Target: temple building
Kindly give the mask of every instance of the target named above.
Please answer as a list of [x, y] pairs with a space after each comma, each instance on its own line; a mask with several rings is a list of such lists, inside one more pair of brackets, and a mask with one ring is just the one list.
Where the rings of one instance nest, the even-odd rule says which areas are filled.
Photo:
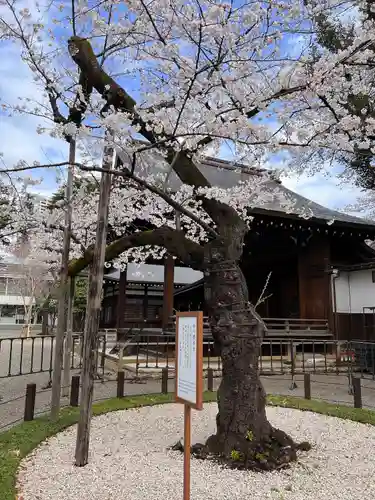
[[[293, 210], [287, 209], [275, 198], [260, 206], [249, 202], [249, 211], [253, 218], [245, 243], [241, 266], [247, 280], [250, 301], [254, 304], [258, 303], [257, 310], [267, 323], [269, 336], [307, 336], [343, 339], [375, 339], [374, 320], [375, 302], [375, 252], [366, 242], [375, 239], [375, 225], [365, 220], [328, 209], [289, 190], [277, 180], [271, 178], [267, 183], [267, 189], [280, 192], [293, 202]], [[167, 257], [163, 266], [131, 265], [125, 272], [114, 271], [106, 274], [101, 322], [103, 328], [138, 328], [147, 324], [151, 328], [167, 328], [175, 311], [205, 309], [204, 301], [203, 278], [202, 273], [174, 265], [173, 257]], [[227, 188], [235, 185], [241, 181], [251, 180], [251, 176], [266, 175], [261, 171], [232, 165], [225, 161], [209, 159], [199, 167], [212, 185]], [[171, 183], [177, 186], [178, 180], [172, 176]]]

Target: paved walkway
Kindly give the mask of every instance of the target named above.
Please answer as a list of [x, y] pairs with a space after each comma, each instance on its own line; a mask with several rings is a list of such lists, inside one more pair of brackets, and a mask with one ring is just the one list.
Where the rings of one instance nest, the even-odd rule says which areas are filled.
[[[4, 429], [23, 419], [25, 390], [27, 383], [36, 383], [37, 387], [36, 406], [36, 414], [48, 412], [50, 403], [51, 389], [43, 390], [49, 380], [49, 373], [42, 373], [16, 377], [0, 379], [0, 395], [2, 399], [0, 403], [0, 429]], [[311, 375], [312, 398], [325, 400], [331, 402], [353, 406], [353, 397], [349, 392], [348, 378], [344, 375]], [[267, 393], [303, 397], [304, 393], [303, 377], [299, 375], [295, 379], [297, 387], [291, 390], [291, 375], [278, 376], [261, 377]], [[161, 392], [161, 380], [147, 380], [142, 383], [134, 381], [125, 381], [125, 395], [133, 395]], [[94, 388], [94, 400], [101, 400], [116, 396], [116, 382], [113, 374], [107, 373], [104, 381], [96, 380]], [[364, 407], [375, 409], [375, 382], [371, 379], [362, 379], [362, 398]], [[169, 380], [168, 389], [171, 393], [174, 389], [174, 380]], [[67, 397], [62, 397], [62, 406], [68, 405], [69, 401]], [[218, 387], [220, 380], [215, 378], [214, 389]], [[205, 389], [207, 386], [205, 381]]]

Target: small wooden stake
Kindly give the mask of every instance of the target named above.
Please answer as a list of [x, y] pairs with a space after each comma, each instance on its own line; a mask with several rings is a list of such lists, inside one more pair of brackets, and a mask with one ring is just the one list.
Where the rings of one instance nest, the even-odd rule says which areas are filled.
[[305, 373], [304, 376], [304, 393], [305, 399], [311, 400], [311, 380], [310, 373]]
[[26, 391], [25, 401], [24, 416], [24, 421], [32, 421], [34, 418], [35, 401], [36, 393], [36, 384], [34, 383], [30, 383], [32, 384], [27, 384]]
[[186, 404], [184, 406], [184, 473], [183, 500], [190, 500], [190, 463], [191, 433], [191, 409], [190, 405]]
[[70, 406], [74, 407], [78, 407], [79, 403], [79, 396], [80, 380], [80, 376], [78, 375], [74, 375], [76, 376], [72, 376], [71, 380], [70, 401]]
[[352, 376], [352, 380], [354, 395], [354, 408], [362, 408], [362, 404], [361, 385], [361, 378]]
[[214, 388], [214, 378], [213, 369], [209, 368], [207, 371], [207, 385], [208, 391], [213, 392]]
[[161, 391], [163, 394], [167, 394], [168, 392], [168, 368], [162, 368], [162, 376], [161, 387]]
[[124, 397], [124, 384], [125, 372], [123, 371], [119, 371], [117, 375], [117, 398], [121, 398]]

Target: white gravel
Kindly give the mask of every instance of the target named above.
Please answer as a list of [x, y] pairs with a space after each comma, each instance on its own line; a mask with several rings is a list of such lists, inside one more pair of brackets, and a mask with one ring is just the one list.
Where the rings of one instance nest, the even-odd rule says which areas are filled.
[[[94, 418], [92, 424], [89, 464], [83, 468], [77, 468], [73, 465], [76, 431], [76, 426], [70, 428], [45, 442], [23, 461], [19, 474], [19, 489], [25, 500], [175, 500], [182, 499], [182, 479], [183, 463], [182, 454], [166, 450], [167, 446], [173, 444], [183, 436], [183, 405], [170, 404], [112, 413]], [[299, 462], [293, 465], [291, 469], [268, 473], [258, 473], [224, 469], [211, 462], [192, 459], [191, 470], [191, 500], [310, 500], [375, 500], [375, 427], [290, 409], [271, 407], [266, 410], [270, 421], [275, 425], [287, 431], [298, 441], [307, 440], [314, 445], [312, 451], [299, 455]], [[207, 404], [202, 412], [193, 412], [193, 442], [203, 442], [215, 429], [216, 404]]]

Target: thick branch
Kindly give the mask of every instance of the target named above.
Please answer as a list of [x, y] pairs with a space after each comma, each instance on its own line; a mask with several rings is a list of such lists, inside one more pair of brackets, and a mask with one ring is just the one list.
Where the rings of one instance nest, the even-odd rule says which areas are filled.
[[[135, 111], [136, 101], [106, 73], [100, 65], [96, 57], [88, 40], [77, 37], [71, 37], [69, 41], [69, 51], [74, 61], [79, 67], [82, 72], [86, 74], [87, 78], [95, 89], [107, 100], [108, 107], [111, 106], [118, 110], [127, 112], [131, 114], [134, 121], [140, 128], [139, 132], [151, 143], [156, 145], [158, 141], [158, 135], [151, 131], [147, 125]], [[189, 155], [185, 152], [180, 152], [176, 161], [175, 157], [176, 153], [174, 149], [170, 147], [166, 149], [168, 154], [167, 157], [169, 164], [174, 161], [173, 168], [176, 173], [182, 182], [197, 187], [210, 187], [209, 182], [194, 163]], [[240, 219], [234, 209], [215, 200], [204, 200], [204, 208], [218, 226], [228, 218], [239, 223]]]
[[[198, 270], [203, 270], [203, 247], [186, 238], [183, 231], [174, 230], [168, 227], [161, 227], [156, 229], [132, 234], [124, 236], [107, 246], [105, 254], [105, 262], [110, 261], [116, 258], [123, 252], [132, 248], [141, 247], [148, 245], [164, 247], [168, 252], [177, 257], [188, 266]], [[93, 248], [89, 247], [84, 256], [71, 262], [69, 266], [69, 276], [75, 276], [89, 265], [93, 258]]]
[[73, 36], [69, 39], [68, 46], [70, 55], [85, 76], [92, 87], [96, 89], [98, 93], [106, 99], [107, 103], [106, 109], [112, 106], [117, 110], [131, 113], [134, 117], [134, 122], [140, 126], [140, 133], [151, 142], [156, 142], [154, 135], [151, 131], [147, 130], [146, 125], [135, 112], [135, 107], [136, 103], [134, 99], [124, 91], [124, 89], [119, 85], [107, 74], [99, 63], [96, 57], [89, 41], [82, 38]]

